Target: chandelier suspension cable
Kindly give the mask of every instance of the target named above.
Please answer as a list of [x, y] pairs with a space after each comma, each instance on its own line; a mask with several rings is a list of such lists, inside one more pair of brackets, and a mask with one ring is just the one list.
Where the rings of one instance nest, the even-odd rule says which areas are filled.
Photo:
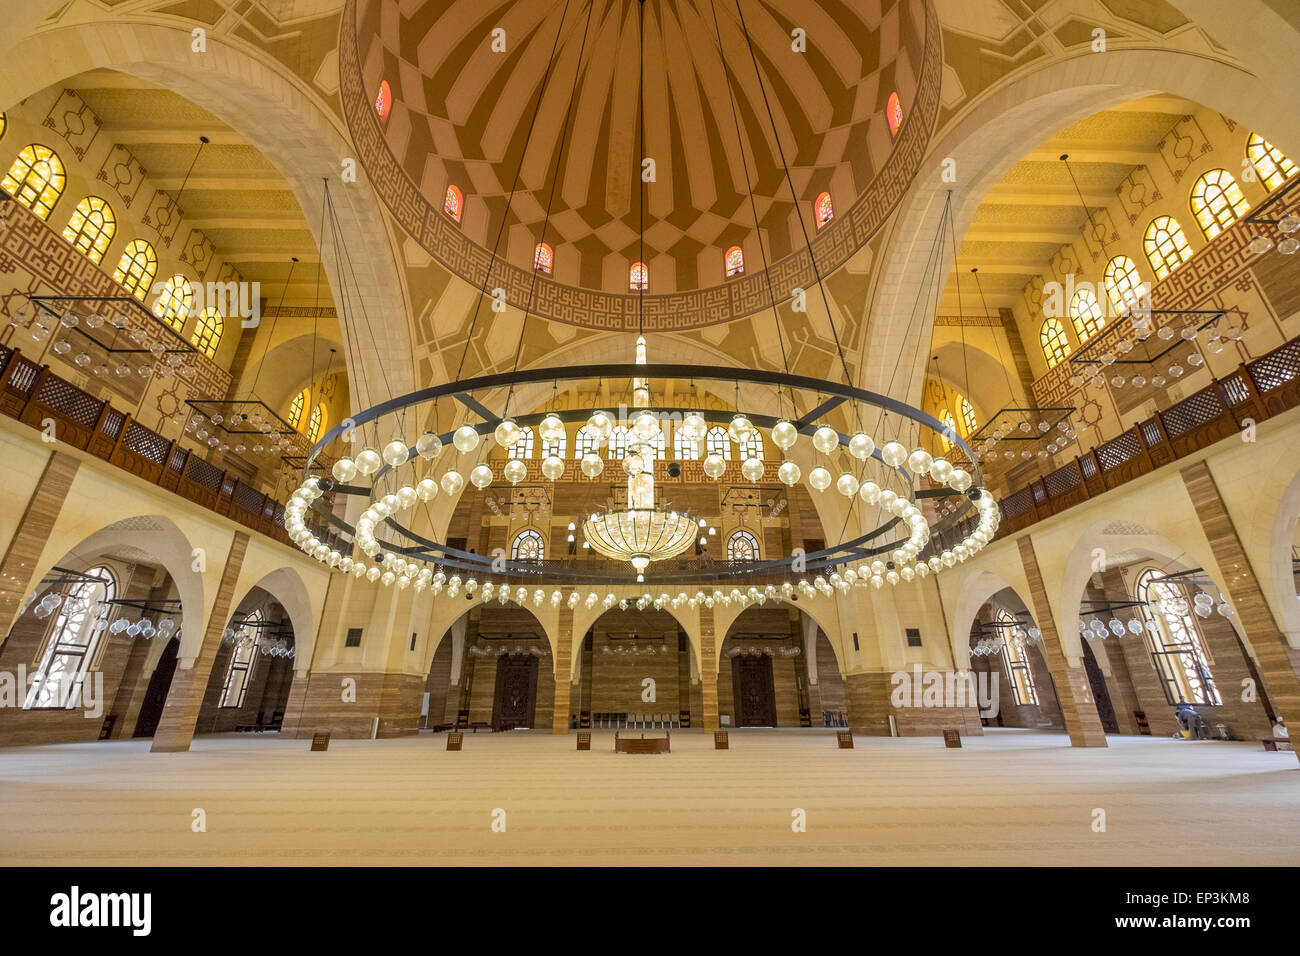
[[[768, 260], [747, 159], [744, 148], [733, 86], [733, 74], [729, 67], [723, 47], [719, 21], [714, 0], [709, 1], [716, 34], [719, 57], [723, 70], [738, 148], [738, 153], [745, 176], [746, 188], [754, 221], [754, 234], [758, 245], [763, 273], [768, 289], [774, 324], [785, 372], [789, 372], [789, 363]], [[799, 412], [794, 392], [790, 387], [789, 394], [793, 414], [797, 419]], [[778, 415], [783, 415], [781, 391], [778, 387]]]
[[[735, 0], [735, 5], [762, 98], [795, 212], [818, 288], [824, 305], [842, 370], [847, 385], [853, 384], [834, 318], [812, 247], [810, 235], [801, 213], [799, 200], [780, 138], [779, 132], [753, 45], [739, 0]], [[860, 409], [855, 401], [854, 412], [860, 426]]]
[[548, 60], [538, 91], [537, 97], [520, 152], [520, 157], [502, 215], [476, 302], [469, 329], [466, 335], [465, 345], [458, 363], [455, 380], [460, 380], [475, 331], [483, 300], [494, 269], [504, 232], [509, 219], [513, 199], [518, 187], [527, 153], [555, 62], [556, 54], [571, 0], [565, 0]]
[[638, 336], [644, 337], [644, 296], [645, 288], [648, 283], [648, 269], [644, 255], [644, 215], [647, 186], [645, 176], [645, 144], [644, 19], [645, 0], [638, 1], [639, 58], [638, 111], [640, 147], [639, 177], [640, 181], [639, 194], [639, 246], [638, 257], [642, 270], [642, 276], [638, 280]]
[[[969, 356], [966, 344], [963, 302], [961, 288], [960, 272], [958, 260], [958, 246], [955, 231], [954, 215], [949, 215], [948, 224], [953, 253], [953, 278], [955, 282], [958, 304], [958, 315], [962, 353], [964, 389], [966, 403], [971, 404], [970, 380], [968, 360]], [[948, 198], [951, 203], [951, 191]]]
[[249, 398], [256, 399], [256, 387], [260, 377], [260, 372], [265, 363], [278, 319], [283, 310], [288, 287], [291, 281], [295, 266], [299, 262], [298, 257], [292, 256], [290, 266], [282, 290], [276, 314], [272, 321], [271, 326], [266, 337], [262, 357], [255, 370], [254, 378], [248, 392]]
[[1089, 230], [1100, 245], [1104, 257], [1108, 262], [1110, 257], [1107, 245], [1104, 238], [1104, 230], [1094, 224], [1092, 212], [1085, 200], [1068, 160], [1068, 153], [1060, 155], [1060, 161], [1064, 164], [1082, 208], [1086, 216]]
[[[210, 141], [207, 136], [199, 136], [199, 146], [182, 180], [181, 185], [171, 203], [179, 215], [180, 211], [180, 201], [183, 196], [189, 180], [195, 166], [205, 147]], [[161, 232], [162, 224], [161, 220], [154, 225], [156, 237], [161, 240]]]
[[[584, 75], [583, 60], [595, 0], [589, 0], [583, 33], [575, 65], [575, 73], [560, 135], [552, 182], [545, 210], [539, 242], [544, 244], [549, 225], [549, 220], [561, 175], [564, 155], [569, 143], [568, 133], [579, 80]], [[535, 247], [533, 254], [532, 273], [512, 369], [512, 373], [518, 370], [528, 321], [535, 293], [538, 272]], [[514, 391], [513, 383], [507, 393], [502, 418], [509, 418], [509, 407]]]
[[[1001, 351], [1000, 339], [995, 333], [993, 337], [998, 356], [999, 363], [1003, 370], [1005, 383], [1008, 395], [1008, 403], [1015, 400], [1007, 365]], [[972, 267], [971, 272], [974, 276], [981, 303], [983, 315], [988, 318], [988, 306], [982, 288], [978, 267]], [[1033, 401], [1031, 396], [1028, 401]]]

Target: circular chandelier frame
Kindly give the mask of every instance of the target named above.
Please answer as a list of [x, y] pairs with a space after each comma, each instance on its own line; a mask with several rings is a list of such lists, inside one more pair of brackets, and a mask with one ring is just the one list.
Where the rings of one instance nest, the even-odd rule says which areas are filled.
[[[372, 473], [370, 486], [335, 481], [331, 476], [313, 474], [319, 455], [332, 442], [379, 420], [452, 396], [483, 418], [483, 422], [463, 424], [480, 436], [490, 436], [501, 420], [471, 397], [476, 393], [533, 384], [649, 378], [749, 384], [814, 393], [823, 399], [814, 409], [792, 421], [800, 436], [816, 434], [823, 416], [847, 402], [892, 414], [944, 437], [968, 461], [970, 487], [961, 491], [946, 487], [918, 490], [906, 466], [888, 464], [877, 447], [868, 457], [898, 476], [909, 500], [957, 497], [962, 504], [929, 527], [930, 536], [950, 531], [980, 515], [997, 514], [990, 495], [984, 491], [978, 461], [968, 442], [931, 415], [897, 399], [841, 383], [780, 371], [731, 367], [660, 363], [541, 367], [480, 376], [422, 389], [378, 403], [336, 424], [310, 449], [302, 470], [303, 484], [296, 494], [300, 514], [306, 507], [330, 526], [356, 539], [357, 528], [338, 516], [318, 498], [327, 493], [359, 496], [373, 502], [380, 481], [395, 469], [385, 463]], [[894, 552], [908, 539], [902, 517], [894, 516], [853, 539], [804, 555], [703, 568], [645, 569], [643, 581], [648, 585], [762, 582], [826, 572], [838, 579], [837, 569]], [[538, 582], [573, 587], [632, 585], [627, 576], [583, 567], [576, 562], [540, 565], [535, 561], [494, 559], [424, 537], [388, 515], [383, 522], [408, 544], [379, 543], [385, 554], [437, 568], [443, 580], [450, 571], [487, 579]], [[770, 429], [783, 420], [774, 415], [684, 406], [651, 405], [628, 408], [629, 415], [647, 411], [659, 418], [696, 413], [709, 423], [724, 423], [737, 414], [745, 415], [755, 427]], [[551, 415], [566, 423], [586, 421], [592, 409], [577, 408], [507, 416], [517, 426], [535, 426]], [[299, 533], [298, 545], [324, 561], [321, 542], [309, 533]], [[877, 573], [898, 580], [893, 562], [876, 562]], [[851, 437], [835, 429], [836, 451], [848, 447]], [[414, 443], [404, 439], [408, 462], [419, 461]], [[452, 444], [455, 428], [438, 435], [444, 446]], [[903, 525], [902, 538], [890, 534]], [[936, 571], [937, 548], [930, 567]]]

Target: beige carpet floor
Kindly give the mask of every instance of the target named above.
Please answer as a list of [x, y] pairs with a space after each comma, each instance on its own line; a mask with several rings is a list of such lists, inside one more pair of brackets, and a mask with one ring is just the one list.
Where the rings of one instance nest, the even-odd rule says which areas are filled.
[[[212, 864], [455, 864], [1148, 865], [1300, 864], [1300, 764], [1292, 753], [1263, 753], [1258, 745], [1113, 737], [1108, 749], [1071, 749], [1064, 734], [999, 730], [950, 751], [933, 738], [857, 738], [855, 750], [838, 750], [831, 731], [732, 731], [730, 751], [714, 751], [710, 734], [674, 732], [670, 755], [614, 755], [611, 733], [596, 732], [592, 752], [575, 752], [575, 738], [540, 733], [466, 734], [463, 752], [446, 752], [444, 735], [376, 741], [333, 741], [327, 753], [309, 753], [309, 741], [239, 735], [198, 738], [189, 754], [150, 754], [146, 740], [0, 750], [0, 860], [13, 865]], [[206, 833], [190, 828], [196, 807], [206, 814]], [[791, 831], [796, 807], [806, 814], [806, 832]], [[1093, 832], [1095, 809], [1105, 810], [1106, 832]], [[505, 833], [491, 829], [496, 809], [505, 810]]]

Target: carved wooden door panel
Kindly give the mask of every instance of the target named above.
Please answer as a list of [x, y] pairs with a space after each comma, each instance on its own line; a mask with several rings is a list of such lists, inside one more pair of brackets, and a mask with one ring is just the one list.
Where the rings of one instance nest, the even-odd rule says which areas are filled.
[[497, 666], [492, 725], [498, 729], [533, 726], [538, 668], [538, 658], [531, 655], [506, 655], [498, 659]]
[[764, 655], [742, 655], [733, 658], [733, 695], [736, 714], [736, 727], [775, 727], [777, 722], [771, 657]]

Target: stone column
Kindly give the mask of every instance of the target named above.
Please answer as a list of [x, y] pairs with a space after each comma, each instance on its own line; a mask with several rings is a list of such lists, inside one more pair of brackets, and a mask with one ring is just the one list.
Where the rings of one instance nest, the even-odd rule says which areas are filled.
[[199, 653], [191, 666], [185, 668], [183, 661], [178, 663], [151, 748], [152, 752], [188, 751], [192, 740], [214, 662], [221, 645], [221, 638], [232, 609], [233, 594], [249, 539], [248, 533], [238, 532], [233, 537], [219, 585], [208, 618]]
[[1080, 664], [1071, 664], [1066, 657], [1030, 537], [1026, 535], [1017, 541], [1029, 588], [1034, 618], [1042, 634], [1042, 645], [1046, 662], [1057, 692], [1058, 699], [1072, 746], [1081, 747], [1106, 747], [1107, 743], [1084, 667]]
[[[79, 459], [57, 450], [50, 457], [35, 491], [28, 501], [0, 565], [0, 648], [7, 639], [22, 602], [31, 589], [36, 563], [55, 525], [80, 464]], [[10, 502], [8, 507], [16, 507], [17, 502]]]
[[573, 630], [574, 610], [568, 606], [567, 600], [559, 607], [557, 646], [554, 658], [555, 670], [555, 690], [552, 729], [554, 734], [567, 734], [569, 730], [571, 693], [573, 645], [574, 641]]
[[[1247, 556], [1207, 463], [1200, 461], [1180, 470], [1190, 499], [1208, 541], [1235, 613], [1253, 650], [1258, 672], [1275, 712], [1287, 720], [1289, 726], [1300, 722], [1294, 715], [1300, 714], [1300, 683], [1284, 633], [1278, 626]], [[1224, 694], [1241, 692], [1236, 688], [1226, 686], [1221, 689]], [[1300, 760], [1300, 747], [1295, 753]]]
[[699, 663], [702, 689], [702, 726], [707, 731], [719, 730], [717, 653], [715, 643], [714, 614], [712, 608], [701, 605], [699, 611], [701, 658]]

